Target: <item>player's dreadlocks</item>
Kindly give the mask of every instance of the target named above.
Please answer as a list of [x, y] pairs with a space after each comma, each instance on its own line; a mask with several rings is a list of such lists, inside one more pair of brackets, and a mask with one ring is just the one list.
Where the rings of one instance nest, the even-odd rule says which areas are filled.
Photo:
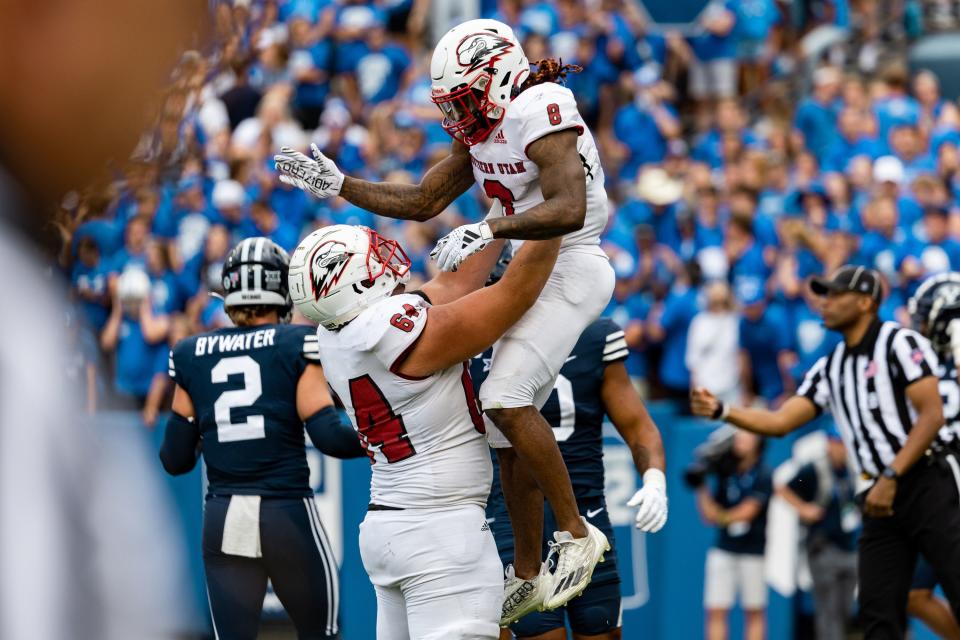
[[520, 93], [530, 87], [544, 83], [562, 81], [568, 73], [578, 73], [582, 71], [582, 67], [571, 64], [563, 64], [562, 60], [558, 60], [547, 58], [535, 62], [537, 70], [533, 72], [525, 79], [520, 88]]

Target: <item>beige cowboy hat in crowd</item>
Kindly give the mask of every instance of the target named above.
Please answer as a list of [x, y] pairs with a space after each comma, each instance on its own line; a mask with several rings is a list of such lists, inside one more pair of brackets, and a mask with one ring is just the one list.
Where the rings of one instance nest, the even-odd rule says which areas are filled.
[[642, 170], [637, 182], [637, 193], [640, 199], [655, 206], [663, 206], [675, 203], [682, 197], [683, 189], [681, 182], [674, 179], [663, 169], [658, 167], [650, 167]]

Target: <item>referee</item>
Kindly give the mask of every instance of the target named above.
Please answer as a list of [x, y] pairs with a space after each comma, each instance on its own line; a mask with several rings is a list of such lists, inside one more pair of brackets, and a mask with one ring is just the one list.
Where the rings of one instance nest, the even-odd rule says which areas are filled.
[[761, 435], [784, 436], [827, 410], [831, 411], [860, 476], [857, 495], [864, 509], [863, 533], [859, 542], [860, 609], [867, 638], [899, 639], [905, 636], [907, 598], [918, 550], [931, 562], [956, 616], [960, 616], [960, 491], [949, 468], [957, 463], [953, 454], [944, 453], [937, 433], [944, 421], [936, 373], [938, 362], [926, 338], [893, 322], [881, 322], [877, 315], [882, 296], [878, 273], [864, 267], [844, 266], [827, 279], [813, 278], [810, 289], [821, 298], [824, 326], [842, 333], [845, 340], [812, 367], [795, 395], [775, 411], [729, 407], [702, 388], [691, 393], [692, 410], [696, 415], [720, 419]]

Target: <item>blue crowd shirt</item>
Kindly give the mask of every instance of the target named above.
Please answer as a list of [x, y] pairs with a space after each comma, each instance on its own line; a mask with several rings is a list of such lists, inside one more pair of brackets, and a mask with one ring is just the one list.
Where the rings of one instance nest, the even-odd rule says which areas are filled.
[[688, 388], [690, 383], [690, 375], [685, 362], [687, 337], [690, 324], [699, 310], [696, 289], [678, 286], [671, 290], [664, 301], [660, 323], [665, 332], [659, 373], [662, 382], [670, 388], [680, 390]]
[[742, 255], [731, 262], [729, 271], [731, 282], [734, 292], [745, 286], [750, 287], [758, 286], [762, 290], [770, 274], [770, 270], [763, 257], [763, 252], [758, 242], [754, 242]]
[[[333, 44], [328, 40], [324, 39], [312, 45], [308, 48], [296, 50], [291, 53], [291, 61], [296, 61], [305, 68], [310, 68], [329, 72], [333, 64], [334, 50]], [[299, 106], [314, 107], [319, 107], [324, 104], [329, 94], [330, 86], [329, 76], [319, 81], [297, 81], [295, 88], [294, 103]]]
[[826, 151], [821, 160], [822, 169], [826, 172], [833, 172], [844, 173], [849, 167], [850, 162], [856, 157], [865, 156], [873, 160], [883, 154], [883, 146], [877, 139], [862, 137], [855, 141], [851, 141], [838, 134], [827, 147]]
[[[716, 60], [736, 58], [736, 39], [735, 34], [737, 27], [736, 23], [728, 35], [720, 36], [710, 33], [705, 30], [689, 38], [689, 43], [697, 59], [702, 62], [708, 62]], [[703, 13], [722, 7], [736, 16], [737, 0], [713, 0]]]
[[114, 384], [117, 391], [125, 395], [141, 398], [146, 396], [155, 375], [166, 371], [168, 363], [168, 347], [165, 341], [154, 344], [148, 343], [143, 335], [139, 319], [125, 316], [121, 321], [116, 352], [116, 362]]
[[735, 5], [737, 20], [734, 34], [741, 40], [766, 40], [771, 28], [779, 22], [780, 14], [773, 0], [739, 0]]
[[[344, 5], [337, 8], [335, 20], [336, 28], [344, 28], [351, 25], [362, 24], [370, 26], [385, 26], [386, 16], [381, 8], [363, 5]], [[340, 42], [336, 51], [336, 72], [341, 73], [355, 73], [357, 62], [368, 52], [368, 46], [363, 39]]]
[[83, 223], [78, 226], [72, 238], [74, 248], [80, 240], [86, 237], [92, 238], [98, 247], [102, 258], [109, 258], [123, 246], [123, 228], [113, 221], [101, 219], [95, 219]]
[[[652, 302], [648, 294], [636, 293], [622, 301], [612, 300], [602, 316], [610, 318], [619, 325], [627, 329], [632, 322], [645, 322], [652, 306]], [[646, 378], [648, 374], [648, 366], [646, 350], [630, 348], [625, 365], [630, 376], [637, 378]]]
[[841, 104], [838, 100], [826, 105], [819, 102], [812, 97], [805, 97], [801, 101], [796, 110], [794, 125], [802, 133], [807, 148], [818, 160], [822, 164], [829, 148], [838, 136], [836, 124]]
[[766, 309], [760, 319], [755, 322], [743, 316], [740, 323], [740, 346], [747, 352], [753, 371], [753, 378], [757, 386], [758, 394], [769, 403], [784, 393], [782, 376], [779, 368], [778, 357], [781, 351], [789, 349], [790, 343], [790, 327], [787, 316], [779, 305], [771, 304]]
[[914, 126], [919, 123], [921, 115], [921, 109], [919, 104], [913, 97], [905, 95], [882, 98], [875, 101], [873, 107], [873, 112], [878, 122], [878, 138], [883, 141], [887, 140], [891, 129], [899, 125], [909, 125]]
[[[71, 276], [71, 281], [75, 289], [88, 292], [98, 296], [105, 296], [107, 292], [109, 269], [105, 267], [105, 263], [102, 259], [98, 264], [90, 269], [78, 261], [74, 266]], [[77, 303], [87, 325], [99, 332], [106, 323], [109, 314], [109, 310], [106, 304], [81, 298]]]
[[535, 33], [544, 37], [548, 37], [559, 29], [559, 16], [556, 9], [549, 2], [535, 2], [525, 7], [520, 15], [520, 21], [521, 29], [526, 33]]
[[[614, 131], [616, 138], [630, 150], [630, 156], [621, 168], [620, 179], [631, 180], [636, 178], [638, 168], [644, 164], [662, 161], [667, 151], [666, 139], [662, 135], [650, 110], [644, 106], [639, 106], [635, 103], [629, 103], [619, 109], [615, 116]], [[664, 107], [676, 118], [676, 112], [669, 106]]]
[[394, 98], [399, 91], [403, 75], [411, 61], [409, 54], [403, 47], [392, 44], [388, 44], [378, 51], [371, 50], [361, 57], [356, 67], [360, 92], [365, 101], [374, 105]]

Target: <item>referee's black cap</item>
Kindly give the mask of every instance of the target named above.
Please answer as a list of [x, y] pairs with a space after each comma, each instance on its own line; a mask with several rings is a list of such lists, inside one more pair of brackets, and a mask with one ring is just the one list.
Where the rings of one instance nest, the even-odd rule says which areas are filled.
[[869, 296], [879, 304], [882, 300], [883, 292], [879, 275], [875, 270], [861, 266], [845, 265], [834, 272], [829, 278], [823, 277], [813, 277], [810, 283], [811, 292], [819, 296], [823, 296], [829, 293], [853, 292]]

